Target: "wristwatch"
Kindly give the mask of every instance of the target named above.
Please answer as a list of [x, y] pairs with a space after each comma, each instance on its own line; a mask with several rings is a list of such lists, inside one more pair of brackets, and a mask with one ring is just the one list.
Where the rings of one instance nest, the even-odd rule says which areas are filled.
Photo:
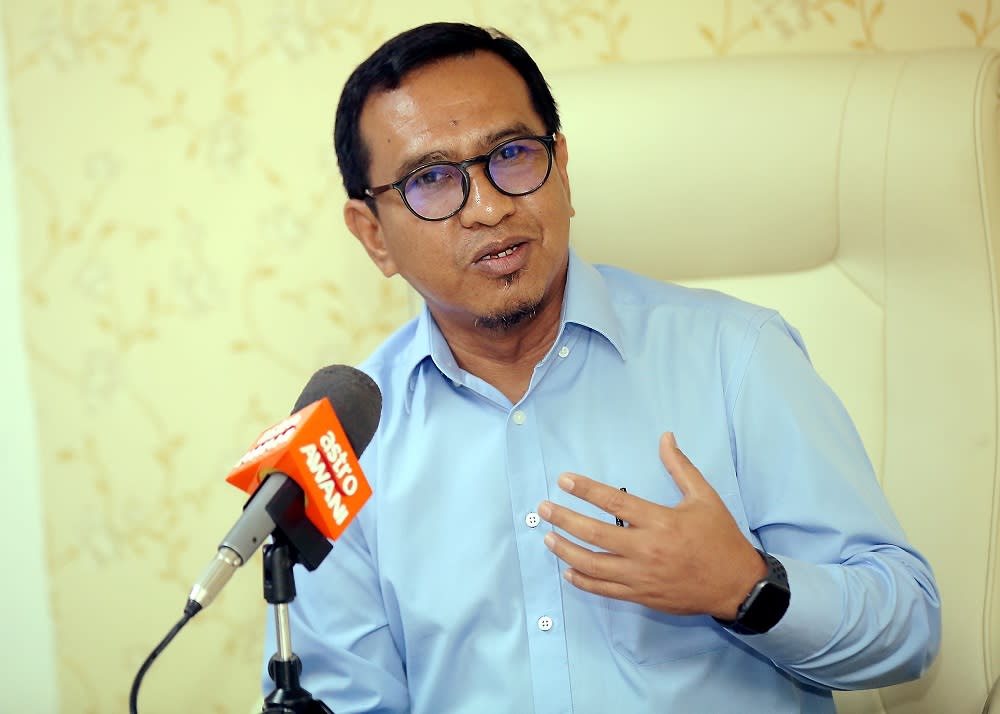
[[786, 611], [790, 601], [790, 592], [786, 570], [778, 559], [767, 553], [757, 549], [767, 566], [768, 571], [764, 578], [756, 583], [738, 609], [736, 619], [731, 621], [713, 618], [728, 629], [738, 634], [760, 634], [766, 632], [779, 622]]

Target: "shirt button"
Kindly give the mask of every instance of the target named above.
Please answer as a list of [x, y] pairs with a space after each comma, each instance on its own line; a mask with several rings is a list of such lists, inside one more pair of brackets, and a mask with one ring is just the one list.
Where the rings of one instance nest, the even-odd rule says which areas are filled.
[[559, 357], [563, 358], [567, 357], [570, 353], [570, 349], [566, 346], [562, 346], [557, 353]]
[[526, 420], [526, 416], [524, 412], [520, 410], [518, 410], [513, 413], [512, 418], [516, 425], [520, 425], [524, 424]]
[[553, 626], [553, 620], [547, 616], [543, 616], [538, 619], [537, 624], [538, 628], [542, 631], [549, 631]]
[[534, 512], [529, 512], [525, 517], [525, 523], [529, 528], [533, 528], [537, 527], [540, 523], [540, 518], [538, 514]]

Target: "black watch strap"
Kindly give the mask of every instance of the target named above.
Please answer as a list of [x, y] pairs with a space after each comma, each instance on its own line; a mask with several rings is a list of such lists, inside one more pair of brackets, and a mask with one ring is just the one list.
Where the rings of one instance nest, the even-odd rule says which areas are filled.
[[768, 569], [764, 578], [756, 583], [739, 608], [735, 621], [715, 620], [737, 634], [760, 634], [766, 632], [778, 623], [787, 610], [790, 600], [790, 592], [787, 575], [784, 567], [777, 558], [757, 548]]

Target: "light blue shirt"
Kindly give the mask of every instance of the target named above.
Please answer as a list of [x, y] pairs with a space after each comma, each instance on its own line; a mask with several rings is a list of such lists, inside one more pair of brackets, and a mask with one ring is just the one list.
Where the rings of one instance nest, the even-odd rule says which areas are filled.
[[[830, 688], [872, 688], [916, 677], [926, 669], [940, 642], [939, 598], [929, 565], [909, 544], [886, 502], [855, 429], [839, 400], [814, 372], [798, 333], [776, 313], [717, 293], [655, 282], [615, 268], [590, 266], [571, 253], [560, 333], [548, 355], [536, 367], [526, 394], [515, 405], [491, 385], [459, 368], [428, 311], [396, 332], [363, 366], [384, 394], [381, 423], [361, 462], [375, 494], [315, 573], [296, 568], [298, 596], [291, 607], [292, 648], [304, 661], [303, 686], [339, 714], [374, 712], [530, 714], [833, 712]], [[580, 591], [561, 578], [562, 565], [542, 542], [549, 527], [534, 511], [546, 499], [612, 523], [613, 518], [555, 486], [560, 472], [575, 471], [660, 504], [673, 505], [682, 497], [657, 455], [659, 436], [667, 430], [721, 496], [750, 541], [781, 559], [788, 572], [792, 601], [783, 619], [765, 635], [736, 636], [705, 616], [674, 616]], [[275, 652], [273, 625], [269, 624], [265, 652]]]

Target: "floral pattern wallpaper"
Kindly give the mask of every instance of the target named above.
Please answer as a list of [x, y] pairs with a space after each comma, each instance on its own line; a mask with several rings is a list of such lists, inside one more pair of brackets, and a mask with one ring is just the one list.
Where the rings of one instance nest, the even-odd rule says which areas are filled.
[[[20, 230], [22, 289], [32, 391], [37, 401], [50, 582], [58, 664], [54, 678], [66, 711], [89, 714], [124, 711], [133, 674], [180, 615], [188, 592], [240, 511], [244, 498], [222, 478], [260, 430], [287, 414], [305, 380], [321, 365], [359, 362], [416, 308], [406, 284], [383, 279], [341, 223], [343, 196], [330, 139], [335, 105], [346, 75], [379, 43], [404, 28], [439, 18], [494, 25], [522, 40], [544, 70], [604, 64], [762, 53], [887, 52], [954, 46], [1000, 46], [1000, 8], [990, 0], [705, 0], [514, 0], [510, 2], [279, 0], [8, 0], [2, 4]], [[228, 713], [251, 710], [266, 642], [258, 558], [237, 575], [216, 603], [189, 624], [148, 673], [139, 701], [144, 714], [188, 711]]]

